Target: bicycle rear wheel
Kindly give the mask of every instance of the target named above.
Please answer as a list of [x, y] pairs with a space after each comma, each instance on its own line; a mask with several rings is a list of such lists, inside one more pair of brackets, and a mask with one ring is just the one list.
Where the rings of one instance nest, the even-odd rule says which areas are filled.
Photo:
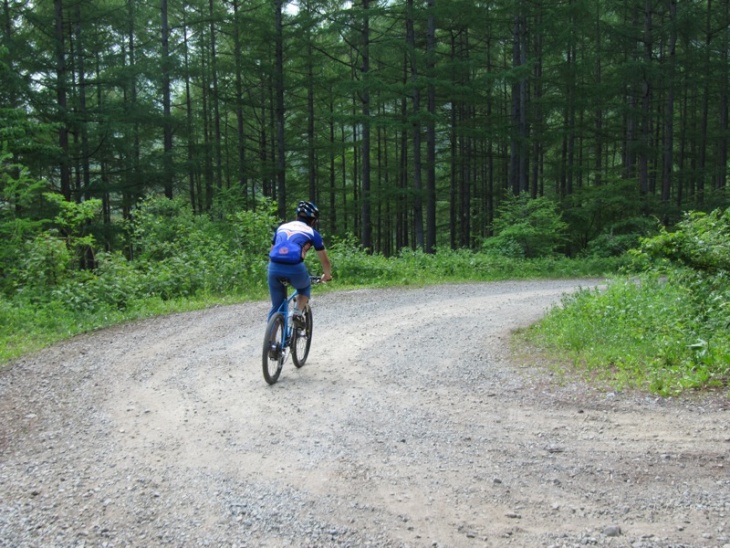
[[313, 320], [311, 308], [307, 305], [302, 314], [305, 320], [305, 327], [300, 329], [295, 327], [292, 336], [292, 357], [294, 365], [298, 368], [302, 367], [305, 363], [308, 356], [311, 344], [313, 328]]
[[284, 326], [284, 316], [280, 313], [275, 313], [268, 322], [263, 343], [262, 361], [263, 369], [263, 375], [267, 383], [271, 385], [277, 382], [282, 370], [285, 354], [284, 341], [285, 337]]

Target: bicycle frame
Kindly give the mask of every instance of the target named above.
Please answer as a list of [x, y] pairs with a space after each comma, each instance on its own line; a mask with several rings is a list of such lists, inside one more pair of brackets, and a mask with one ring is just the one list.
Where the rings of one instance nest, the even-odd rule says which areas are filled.
[[292, 301], [294, 301], [299, 294], [298, 290], [295, 290], [280, 306], [275, 313], [279, 313], [283, 315], [284, 321], [284, 335], [285, 333], [283, 351], [289, 348], [291, 342], [292, 328], [292, 322], [291, 315], [293, 304], [292, 306]]
[[[299, 291], [295, 288], [293, 293], [286, 298], [279, 307], [275, 313], [281, 313], [284, 318], [284, 329], [285, 337], [284, 348], [288, 348], [291, 340], [292, 328], [291, 314], [292, 310], [292, 303], [299, 295]], [[320, 283], [322, 277], [314, 276], [310, 276], [310, 283], [314, 285], [315, 284]], [[284, 285], [291, 285], [287, 280]]]
[[[288, 295], [285, 299], [269, 318], [264, 339], [263, 362], [264, 377], [268, 384], [274, 384], [278, 379], [283, 365], [291, 352], [294, 364], [298, 368], [302, 367], [306, 361], [311, 343], [312, 323], [311, 309], [307, 306], [302, 311], [304, 318], [305, 326], [295, 332], [292, 318], [293, 302], [300, 294], [295, 287], [292, 294]], [[320, 283], [321, 278], [310, 276], [311, 284]], [[292, 285], [286, 281], [285, 285]]]

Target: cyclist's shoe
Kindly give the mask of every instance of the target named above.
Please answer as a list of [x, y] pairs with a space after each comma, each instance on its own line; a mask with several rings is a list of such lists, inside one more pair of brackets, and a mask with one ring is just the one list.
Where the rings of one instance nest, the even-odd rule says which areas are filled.
[[294, 325], [294, 327], [301, 329], [305, 327], [306, 325], [305, 318], [303, 314], [299, 311], [295, 310], [292, 316], [292, 320]]
[[279, 359], [280, 355], [280, 349], [279, 345], [275, 343], [271, 343], [269, 349], [269, 358], [273, 360], [275, 360]]

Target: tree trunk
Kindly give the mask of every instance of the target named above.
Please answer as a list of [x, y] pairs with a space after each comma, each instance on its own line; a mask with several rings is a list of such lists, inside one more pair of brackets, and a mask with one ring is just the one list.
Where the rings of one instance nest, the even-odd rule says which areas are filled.
[[162, 56], [161, 66], [162, 78], [163, 124], [163, 183], [165, 196], [169, 198], [173, 198], [173, 132], [171, 114], [171, 86], [169, 46], [168, 5], [166, 0], [161, 0], [160, 8], [161, 14]]
[[674, 86], [676, 55], [677, 28], [676, 24], [677, 10], [677, 0], [668, 0], [670, 13], [670, 39], [668, 55], [669, 55], [667, 71], [668, 71], [667, 80], [668, 83], [664, 117], [663, 153], [662, 174], [661, 199], [665, 207], [669, 203], [672, 183], [673, 159], [674, 137]]
[[223, 184], [222, 155], [221, 148], [221, 118], [219, 104], [219, 92], [217, 68], [217, 59], [218, 55], [216, 41], [216, 31], [215, 24], [216, 18], [214, 12], [214, 0], [209, 0], [209, 20], [210, 40], [211, 62], [211, 80], [212, 90], [211, 97], [214, 134], [212, 150], [215, 159], [216, 175], [216, 189], [222, 188]]
[[[458, 219], [457, 204], [458, 197], [457, 188], [457, 183], [459, 175], [458, 164], [460, 160], [459, 156], [458, 139], [458, 126], [459, 122], [458, 113], [458, 104], [456, 100], [452, 98], [450, 102], [449, 116], [450, 120], [449, 131], [450, 169], [449, 178], [450, 182], [449, 189], [449, 215], [450, 237], [450, 245], [452, 249], [457, 249], [459, 245], [457, 232], [459, 225]], [[450, 40], [450, 59], [453, 63], [457, 58], [457, 35], [452, 30]]]
[[427, 90], [427, 102], [428, 118], [426, 130], [427, 170], [426, 193], [427, 198], [426, 213], [426, 231], [425, 252], [434, 253], [436, 245], [436, 124], [436, 94], [434, 82], [435, 74], [436, 39], [435, 8], [435, 0], [427, 0], [427, 64], [428, 83]]
[[[596, 104], [594, 112], [594, 128], [595, 132], [594, 143], [594, 186], [601, 186], [602, 182], [603, 158], [603, 112], [600, 99]], [[603, 86], [602, 77], [602, 64], [601, 33], [602, 25], [600, 19], [601, 14], [600, 5], [597, 1], [596, 6], [596, 22], [594, 30], [595, 34], [595, 52], [596, 58], [594, 66], [594, 84], [597, 90], [601, 90]]]
[[213, 155], [211, 152], [211, 145], [212, 135], [211, 126], [212, 118], [210, 106], [210, 98], [209, 71], [207, 70], [208, 62], [207, 64], [209, 50], [203, 46], [200, 52], [201, 65], [200, 72], [200, 103], [202, 110], [201, 116], [202, 120], [202, 139], [204, 152], [202, 156], [204, 187], [204, 211], [210, 211], [213, 205], [214, 185]]
[[183, 46], [185, 78], [186, 118], [187, 140], [188, 185], [190, 197], [189, 198], [193, 211], [199, 212], [203, 210], [203, 204], [198, 202], [200, 197], [196, 191], [196, 169], [195, 165], [194, 118], [192, 103], [190, 68], [188, 33], [187, 21], [184, 16], [183, 21]]
[[[316, 150], [315, 133], [315, 103], [314, 84], [315, 80], [314, 71], [314, 64], [312, 38], [308, 35], [307, 40], [307, 59], [306, 63], [307, 79], [307, 129], [308, 189], [309, 199], [316, 202], [318, 200], [316, 184], [317, 176]], [[311, 34], [310, 30], [307, 34]]]
[[362, 206], [361, 215], [361, 244], [367, 250], [372, 251], [371, 199], [370, 154], [370, 85], [369, 80], [370, 64], [369, 49], [370, 45], [369, 14], [369, 8], [370, 0], [362, 0], [362, 28], [361, 32], [362, 42], [362, 66], [361, 70], [363, 87], [361, 97], [362, 107], [362, 187], [361, 202]]
[[90, 158], [88, 129], [89, 117], [87, 109], [87, 89], [85, 61], [85, 55], [82, 31], [81, 11], [80, 4], [76, 4], [74, 12], [76, 21], [74, 27], [76, 66], [78, 77], [78, 89], [79, 113], [80, 121], [79, 128], [81, 140], [81, 178], [82, 182], [79, 194], [84, 196], [87, 199], [91, 197], [90, 190], [91, 185], [90, 166]]
[[723, 0], [723, 26], [721, 56], [722, 68], [720, 84], [719, 117], [720, 128], [718, 151], [718, 172], [716, 176], [714, 185], [716, 189], [722, 189], [726, 187], [727, 177], [728, 153], [728, 139], [730, 139], [729, 126], [728, 120], [730, 85], [728, 78], [728, 72], [730, 71], [729, 60], [730, 38], [728, 29], [730, 26], [730, 0]]
[[122, 205], [124, 218], [128, 218], [139, 194], [140, 153], [141, 148], [140, 139], [140, 126], [137, 113], [138, 105], [136, 53], [136, 0], [128, 0], [127, 25], [128, 62], [130, 78], [124, 93], [129, 93], [128, 102], [125, 100], [125, 109], [127, 116], [133, 120], [132, 129], [131, 145], [132, 149], [126, 160], [127, 167], [125, 175], [125, 184], [122, 193]]
[[[636, 176], [637, 142], [637, 118], [635, 113], [637, 106], [639, 91], [635, 84], [628, 83], [626, 93], [626, 101], [627, 105], [624, 126], [625, 124], [625, 140], [623, 148], [623, 175], [624, 179], [630, 179]], [[631, 7], [630, 11], [625, 15], [625, 20], [628, 27], [632, 29], [639, 26], [638, 13], [638, 8]], [[637, 51], [639, 44], [632, 43], [629, 52], [624, 60], [625, 63], [638, 64], [639, 60]]]
[[329, 220], [329, 227], [333, 232], [337, 232], [338, 226], [338, 220], [336, 202], [337, 189], [336, 186], [336, 154], [335, 150], [336, 144], [336, 130], [334, 112], [335, 114], [335, 106], [334, 97], [330, 95], [329, 102], [329, 165], [329, 212], [328, 216]]
[[[512, 134], [510, 158], [511, 171], [510, 176], [513, 194], [519, 194], [528, 190], [527, 155], [527, 91], [528, 82], [526, 76], [518, 76], [518, 80], [512, 84], [512, 110], [511, 114], [512, 126]], [[522, 11], [523, 6], [521, 1], [514, 19], [513, 34], [513, 68], [519, 70], [526, 62], [526, 19]]]
[[[573, 193], [575, 166], [576, 116], [576, 75], [577, 53], [574, 38], [571, 32], [571, 39], [568, 50], [569, 79], [566, 102], [567, 153], [566, 174], [566, 186], [565, 191], [568, 196]], [[571, 26], [575, 26], [575, 21], [571, 21]]]
[[[408, 107], [406, 99], [404, 95], [400, 100], [400, 109], [401, 119], [404, 121], [403, 128], [400, 133], [400, 140], [398, 148], [399, 152], [399, 172], [398, 185], [399, 191], [398, 208], [396, 226], [397, 237], [396, 238], [396, 248], [401, 249], [409, 246], [408, 209], [408, 202], [407, 198], [408, 192], [408, 134], [405, 128], [405, 124], [408, 114]], [[408, 78], [408, 69], [406, 59], [404, 59], [403, 68], [403, 82], [406, 83]]]
[[706, 153], [709, 142], [709, 116], [710, 92], [709, 75], [712, 74], [711, 63], [711, 51], [713, 35], [712, 26], [712, 0], [707, 0], [707, 5], [705, 35], [705, 82], [702, 99], [702, 115], [699, 139], [699, 149], [698, 170], [696, 186], [696, 199], [699, 204], [704, 202], [705, 179], [707, 176], [707, 158]]
[[[235, 107], [237, 127], [237, 138], [238, 166], [237, 170], [239, 187], [241, 194], [244, 198], [244, 204], [248, 205], [248, 186], [246, 162], [246, 136], [244, 115], [243, 108], [243, 76], [242, 59], [241, 24], [239, 20], [239, 0], [233, 0], [232, 3], [234, 19], [233, 30], [234, 50], [233, 54], [235, 67]], [[252, 191], [251, 202], [255, 201], [255, 193]]]
[[70, 171], [69, 160], [69, 148], [67, 118], [67, 89], [66, 85], [67, 79], [62, 0], [54, 0], [55, 36], [56, 53], [57, 103], [59, 114], [58, 139], [60, 151], [60, 159], [59, 164], [61, 193], [67, 201], [71, 201]]
[[644, 73], [641, 115], [641, 149], [639, 153], [639, 188], [643, 203], [642, 207], [646, 208], [646, 200], [649, 190], [649, 151], [651, 140], [652, 93], [653, 93], [651, 78], [649, 74], [649, 67], [652, 62], [652, 51], [653, 47], [652, 38], [652, 0], [645, 0], [644, 17], [644, 57], [645, 69]]
[[529, 187], [530, 187], [530, 194], [533, 199], [542, 194], [541, 189], [541, 174], [540, 169], [542, 165], [542, 153], [543, 147], [541, 135], [544, 129], [542, 106], [543, 82], [543, 33], [540, 29], [544, 26], [541, 11], [534, 25], [538, 30], [536, 33], [534, 44], [534, 63], [533, 78], [535, 83], [534, 88], [534, 101], [536, 106], [533, 121], [534, 132], [532, 142], [532, 164]]
[[412, 118], [413, 174], [414, 194], [413, 198], [414, 228], [415, 244], [417, 248], [424, 250], [424, 235], [422, 201], [422, 167], [421, 162], [420, 85], [418, 74], [418, 65], [415, 52], [416, 48], [413, 17], [413, 0], [407, 0], [406, 33], [407, 49], [409, 53], [410, 78], [412, 93]]
[[275, 96], [276, 106], [275, 110], [276, 124], [276, 171], [278, 211], [280, 218], [285, 218], [287, 213], [286, 209], [287, 203], [285, 180], [285, 126], [283, 48], [283, 29], [282, 12], [283, 0], [275, 0]]

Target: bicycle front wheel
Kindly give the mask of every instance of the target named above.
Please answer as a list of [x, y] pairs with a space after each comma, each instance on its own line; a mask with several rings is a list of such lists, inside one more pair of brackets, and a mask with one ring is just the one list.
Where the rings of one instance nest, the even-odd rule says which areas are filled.
[[264, 378], [268, 384], [272, 385], [277, 382], [282, 370], [285, 354], [284, 342], [285, 338], [284, 325], [284, 316], [280, 313], [275, 313], [268, 322], [263, 343], [262, 361]]
[[311, 344], [313, 328], [313, 320], [311, 308], [308, 305], [303, 312], [303, 316], [305, 320], [305, 328], [294, 328], [292, 336], [292, 357], [294, 365], [298, 368], [302, 367], [305, 363], [308, 356]]

